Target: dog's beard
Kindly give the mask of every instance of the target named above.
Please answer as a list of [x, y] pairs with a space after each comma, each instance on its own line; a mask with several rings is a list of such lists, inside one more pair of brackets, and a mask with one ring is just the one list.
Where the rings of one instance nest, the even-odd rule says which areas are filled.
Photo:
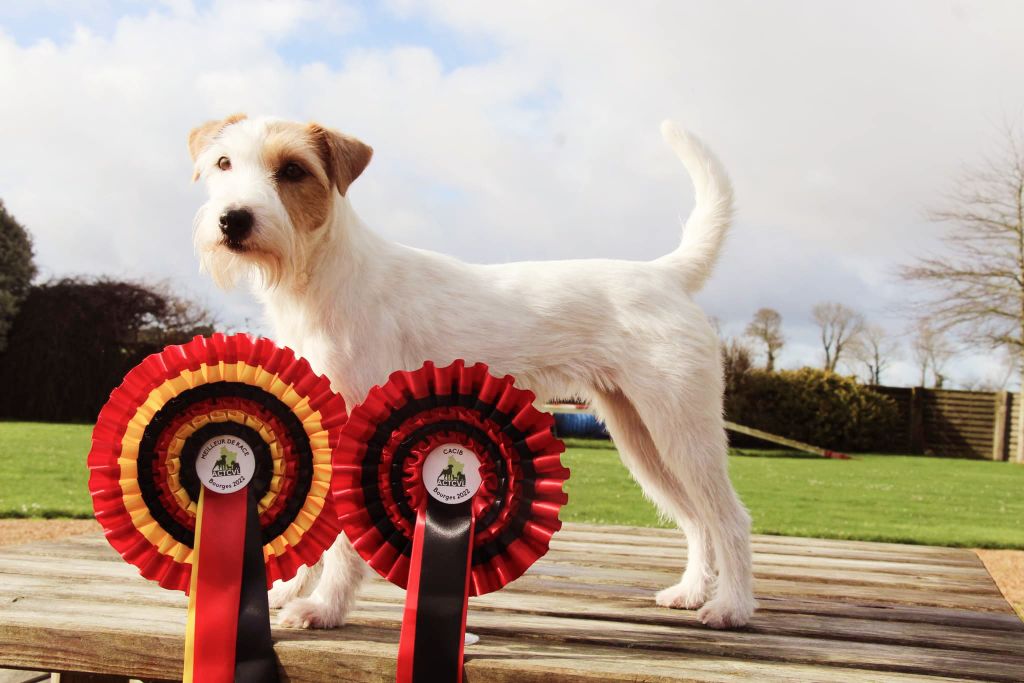
[[281, 259], [269, 252], [250, 249], [243, 251], [233, 251], [222, 245], [218, 245], [201, 253], [200, 258], [201, 270], [209, 273], [214, 282], [219, 288], [227, 290], [234, 288], [241, 280], [248, 279], [260, 288], [273, 289], [280, 285], [285, 271]]
[[[237, 286], [240, 281], [249, 280], [259, 288], [272, 289], [281, 285], [289, 273], [299, 272], [299, 264], [294, 256], [298, 250], [293, 240], [283, 239], [271, 245], [265, 235], [249, 237], [242, 244], [229, 246], [219, 232], [204, 225], [205, 211], [201, 210], [197, 215], [194, 226], [194, 242], [199, 259], [201, 271], [209, 273], [215, 284], [221, 289], [229, 290]], [[291, 230], [283, 230], [278, 236], [291, 234]]]

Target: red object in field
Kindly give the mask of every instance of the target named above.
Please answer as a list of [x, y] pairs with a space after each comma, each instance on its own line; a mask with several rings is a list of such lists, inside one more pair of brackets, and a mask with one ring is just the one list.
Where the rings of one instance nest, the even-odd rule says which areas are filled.
[[823, 454], [823, 457], [834, 459], [848, 460], [852, 457], [844, 453], [828, 450], [826, 449]]

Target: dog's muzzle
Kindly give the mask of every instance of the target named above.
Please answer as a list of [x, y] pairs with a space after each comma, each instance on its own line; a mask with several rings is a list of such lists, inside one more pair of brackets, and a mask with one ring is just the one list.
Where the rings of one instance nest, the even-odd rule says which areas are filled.
[[253, 213], [247, 209], [231, 209], [219, 216], [219, 225], [229, 247], [234, 248], [242, 246], [242, 242], [251, 234], [254, 221]]

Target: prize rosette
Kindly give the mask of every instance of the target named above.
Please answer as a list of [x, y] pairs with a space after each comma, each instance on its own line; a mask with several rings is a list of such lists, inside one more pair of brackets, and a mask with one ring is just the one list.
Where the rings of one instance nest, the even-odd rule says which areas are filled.
[[559, 458], [565, 447], [553, 434], [553, 417], [534, 408], [532, 392], [516, 388], [512, 376], [494, 377], [482, 363], [468, 367], [460, 360], [442, 369], [429, 362], [415, 372], [394, 372], [383, 386], [373, 387], [361, 405], [353, 409], [342, 431], [335, 457], [334, 499], [345, 534], [361, 556], [383, 577], [408, 590], [398, 658], [398, 683], [433, 680], [461, 681], [467, 598], [497, 590], [520, 576], [547, 551], [551, 536], [560, 528], [559, 511], [568, 499], [561, 487], [569, 474]]
[[152, 354], [128, 373], [99, 414], [88, 460], [94, 512], [112, 546], [147, 579], [190, 594], [184, 674], [185, 681], [277, 681], [277, 668], [270, 638], [267, 590], [274, 581], [292, 578], [300, 566], [315, 564], [341, 531], [332, 498], [332, 453], [346, 419], [345, 405], [325, 377], [315, 374], [305, 360], [265, 339], [217, 334]]

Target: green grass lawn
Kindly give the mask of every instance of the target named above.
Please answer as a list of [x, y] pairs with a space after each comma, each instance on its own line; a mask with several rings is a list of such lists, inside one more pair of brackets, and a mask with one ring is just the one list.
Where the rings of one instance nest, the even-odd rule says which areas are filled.
[[[865, 455], [845, 462], [778, 452], [742, 451], [729, 458], [734, 485], [753, 516], [755, 532], [762, 533], [977, 547], [1024, 548], [1024, 466], [978, 461], [901, 456]], [[76, 425], [0, 422], [0, 517], [89, 517], [92, 513], [87, 488], [86, 456], [90, 443], [91, 425]], [[565, 462], [573, 470], [568, 486], [571, 501], [562, 514], [564, 520], [649, 526], [664, 525], [619, 462], [617, 452], [609, 442], [569, 440]]]
[[[1024, 466], [983, 461], [883, 455], [862, 455], [853, 460], [833, 460], [778, 451], [736, 451], [730, 459], [730, 475], [741, 498], [751, 513], [755, 533], [975, 547], [1024, 548]], [[568, 440], [565, 461], [573, 473], [567, 485], [570, 497], [564, 520], [649, 526], [673, 526], [663, 522], [621, 465], [616, 450], [609, 442]]]
[[89, 451], [92, 425], [0, 422], [0, 517], [92, 517], [92, 508], [87, 486], [88, 476], [86, 458]]

